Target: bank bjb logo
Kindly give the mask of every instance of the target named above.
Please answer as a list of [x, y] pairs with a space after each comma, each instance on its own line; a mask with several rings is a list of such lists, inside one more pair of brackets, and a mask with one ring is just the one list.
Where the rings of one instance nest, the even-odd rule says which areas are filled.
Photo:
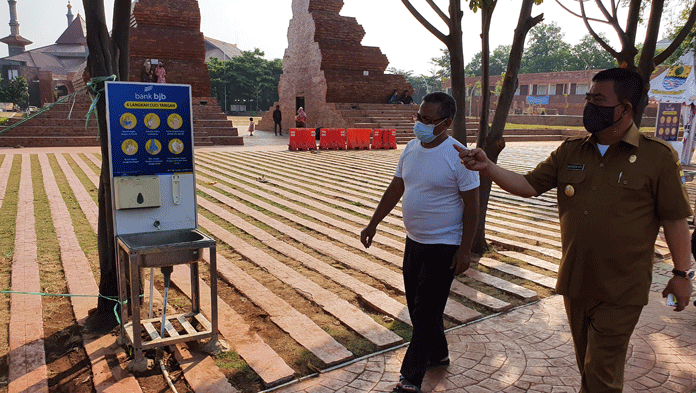
[[692, 69], [692, 66], [676, 65], [678, 66], [672, 66], [663, 80], [663, 87], [668, 90], [674, 90], [678, 88], [684, 84]]

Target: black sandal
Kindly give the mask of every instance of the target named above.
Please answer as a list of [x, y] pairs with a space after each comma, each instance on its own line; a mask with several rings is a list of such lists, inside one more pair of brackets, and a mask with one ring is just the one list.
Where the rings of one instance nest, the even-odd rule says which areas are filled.
[[445, 366], [449, 366], [450, 364], [450, 359], [448, 358], [443, 359], [445, 360], [432, 361], [428, 361], [427, 366], [426, 364], [426, 369], [430, 369]]
[[419, 387], [411, 383], [402, 376], [400, 376], [400, 380], [392, 391], [392, 393], [422, 393]]

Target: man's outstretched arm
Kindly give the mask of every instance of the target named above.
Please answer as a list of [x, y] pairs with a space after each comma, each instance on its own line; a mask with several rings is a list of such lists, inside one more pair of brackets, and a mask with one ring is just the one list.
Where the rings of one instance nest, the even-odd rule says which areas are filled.
[[404, 192], [404, 183], [402, 178], [394, 177], [388, 187], [385, 191], [369, 223], [361, 232], [361, 242], [366, 248], [370, 247], [373, 238], [376, 232], [377, 225], [387, 216], [400, 200]]
[[458, 151], [462, 163], [470, 170], [479, 171], [485, 174], [494, 182], [504, 190], [512, 194], [524, 197], [528, 197], [537, 196], [538, 194], [523, 175], [500, 167], [488, 159], [484, 151], [479, 148], [468, 150], [454, 144], [454, 148]]

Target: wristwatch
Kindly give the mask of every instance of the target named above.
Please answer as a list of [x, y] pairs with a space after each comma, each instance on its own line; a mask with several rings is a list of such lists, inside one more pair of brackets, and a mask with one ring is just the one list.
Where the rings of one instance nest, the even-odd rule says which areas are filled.
[[694, 275], [694, 271], [685, 271], [677, 270], [675, 267], [672, 271], [673, 274], [677, 276], [679, 276], [683, 278], [688, 278], [689, 280], [693, 279]]

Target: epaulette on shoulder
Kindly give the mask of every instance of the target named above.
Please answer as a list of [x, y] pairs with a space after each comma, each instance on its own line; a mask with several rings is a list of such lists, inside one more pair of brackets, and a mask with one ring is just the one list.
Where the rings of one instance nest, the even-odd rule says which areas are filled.
[[657, 143], [663, 146], [668, 149], [673, 149], [673, 148], [668, 142], [661, 138], [658, 138], [646, 133], [642, 132], [641, 133], [642, 137], [643, 137], [648, 141]]
[[586, 135], [584, 136], [571, 136], [567, 137], [564, 141], [565, 143], [580, 142], [584, 141], [587, 137]]
[[679, 154], [670, 143], [666, 141], [661, 138], [655, 137], [649, 134], [641, 133], [644, 139], [648, 143], [655, 143], [661, 146], [670, 153], [673, 158], [676, 157], [677, 161], [679, 158]]

